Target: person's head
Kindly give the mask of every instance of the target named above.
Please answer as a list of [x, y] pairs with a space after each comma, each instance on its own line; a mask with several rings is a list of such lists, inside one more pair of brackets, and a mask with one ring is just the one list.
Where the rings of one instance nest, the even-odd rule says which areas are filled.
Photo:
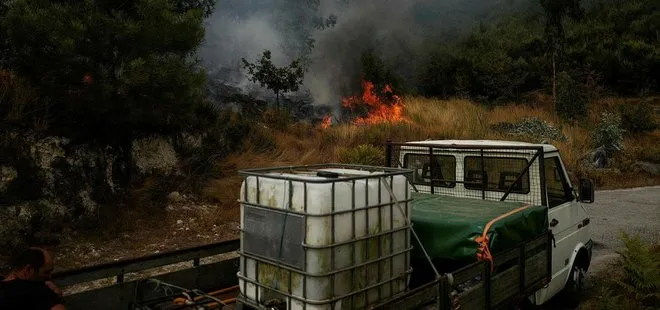
[[53, 269], [54, 268], [51, 254], [45, 249], [33, 247], [23, 251], [13, 259], [12, 266], [17, 277], [26, 280], [43, 281], [50, 280]]

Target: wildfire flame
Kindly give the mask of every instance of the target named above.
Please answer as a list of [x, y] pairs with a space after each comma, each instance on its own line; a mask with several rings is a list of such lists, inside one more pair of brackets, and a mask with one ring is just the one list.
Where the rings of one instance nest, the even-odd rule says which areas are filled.
[[364, 105], [368, 111], [366, 116], [357, 118], [352, 122], [357, 125], [364, 125], [405, 121], [403, 114], [403, 110], [404, 106], [400, 97], [394, 95], [392, 88], [389, 84], [385, 85], [382, 92], [385, 98], [381, 99], [374, 91], [375, 87], [372, 82], [362, 79], [362, 86], [363, 92], [361, 96], [351, 96], [342, 100], [342, 105], [353, 110]]
[[326, 128], [330, 127], [330, 126], [332, 122], [332, 116], [330, 115], [326, 116], [325, 116], [322, 121], [320, 126], [322, 129], [326, 129]]
[[[391, 86], [387, 83], [383, 88], [381, 97], [375, 91], [375, 86], [373, 82], [362, 79], [362, 94], [358, 96], [353, 96], [342, 99], [342, 105], [355, 113], [355, 109], [366, 110], [366, 116], [355, 118], [352, 123], [356, 125], [368, 125], [382, 123], [404, 122], [408, 120], [403, 117], [404, 106], [400, 97], [394, 94]], [[318, 126], [322, 129], [328, 129], [332, 124], [333, 115], [326, 115]]]

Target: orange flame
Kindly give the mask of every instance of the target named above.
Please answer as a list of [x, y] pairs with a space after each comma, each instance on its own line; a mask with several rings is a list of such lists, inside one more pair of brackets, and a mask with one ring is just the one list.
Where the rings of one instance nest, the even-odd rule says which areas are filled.
[[390, 98], [382, 99], [374, 92], [375, 87], [373, 83], [366, 80], [362, 80], [362, 86], [363, 92], [361, 96], [351, 96], [342, 100], [342, 105], [352, 110], [357, 107], [364, 106], [369, 110], [365, 117], [358, 117], [352, 122], [357, 125], [365, 125], [383, 123], [387, 123], [406, 121], [403, 115], [404, 106], [400, 97], [394, 95], [391, 87], [388, 83], [383, 89], [384, 96]]
[[322, 121], [320, 126], [322, 129], [326, 129], [331, 126], [332, 120], [332, 115], [327, 115], [329, 116], [325, 116]]

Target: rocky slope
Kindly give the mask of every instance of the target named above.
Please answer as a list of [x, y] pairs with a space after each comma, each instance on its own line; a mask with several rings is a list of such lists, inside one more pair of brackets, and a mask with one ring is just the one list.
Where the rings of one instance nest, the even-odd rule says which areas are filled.
[[189, 137], [175, 140], [156, 136], [133, 141], [132, 145], [124, 149], [105, 145], [79, 144], [64, 137], [54, 136], [41, 137], [21, 130], [0, 135], [0, 218], [0, 246], [11, 249], [31, 243], [45, 244], [57, 243], [58, 234], [66, 226], [94, 227], [107, 209], [123, 201], [131, 184], [138, 184], [148, 178], [181, 178], [180, 157], [175, 148], [180, 147], [193, 148], [202, 146], [200, 140]]

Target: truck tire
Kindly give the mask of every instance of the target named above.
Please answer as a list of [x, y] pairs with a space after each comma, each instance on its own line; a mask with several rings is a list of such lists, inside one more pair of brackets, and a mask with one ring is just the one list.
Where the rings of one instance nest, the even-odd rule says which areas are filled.
[[569, 274], [569, 277], [564, 288], [562, 292], [562, 299], [567, 306], [572, 307], [577, 307], [579, 304], [584, 293], [585, 282], [586, 276], [586, 270], [577, 260], [573, 265]]

